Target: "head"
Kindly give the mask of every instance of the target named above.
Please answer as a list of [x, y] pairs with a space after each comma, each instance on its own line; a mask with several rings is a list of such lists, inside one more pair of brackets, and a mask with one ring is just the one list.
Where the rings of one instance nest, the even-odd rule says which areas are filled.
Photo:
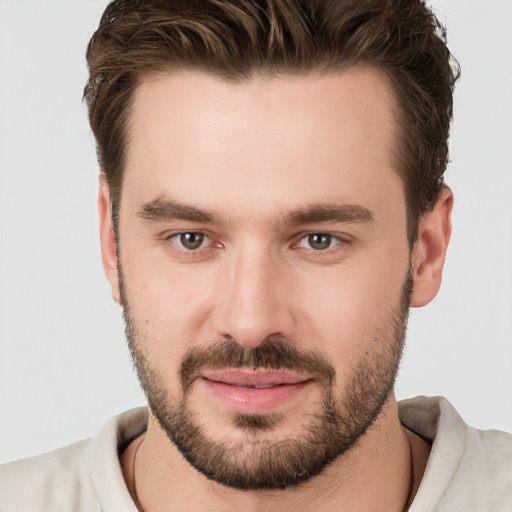
[[391, 395], [403, 345], [409, 305], [424, 305], [437, 293], [449, 232], [450, 194], [442, 187], [455, 76], [436, 20], [422, 2], [394, 1], [136, 1], [110, 3], [87, 50], [91, 75], [85, 91], [102, 171], [100, 210], [104, 264], [116, 299], [123, 304], [130, 347], [151, 411], [150, 417], [197, 470], [220, 483], [244, 489], [276, 489], [307, 481], [357, 444], [381, 415]]

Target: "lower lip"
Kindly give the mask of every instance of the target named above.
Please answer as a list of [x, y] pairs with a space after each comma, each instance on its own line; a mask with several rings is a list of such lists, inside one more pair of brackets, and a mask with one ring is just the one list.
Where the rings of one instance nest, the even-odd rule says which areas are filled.
[[249, 388], [210, 380], [206, 378], [202, 378], [203, 382], [207, 388], [221, 403], [234, 412], [242, 414], [265, 414], [270, 413], [289, 402], [308, 387], [312, 382], [308, 380], [303, 382], [292, 384], [287, 384], [266, 388]]

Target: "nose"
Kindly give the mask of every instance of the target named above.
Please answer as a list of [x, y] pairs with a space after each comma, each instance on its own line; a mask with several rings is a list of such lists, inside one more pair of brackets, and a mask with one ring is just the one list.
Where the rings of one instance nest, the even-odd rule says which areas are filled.
[[215, 313], [215, 323], [217, 334], [224, 338], [233, 340], [247, 348], [255, 348], [271, 336], [291, 337], [293, 333], [293, 314], [287, 273], [284, 264], [270, 254], [263, 251], [248, 248], [235, 253], [224, 262], [224, 271], [219, 276], [219, 288], [223, 291], [218, 295], [219, 303]]

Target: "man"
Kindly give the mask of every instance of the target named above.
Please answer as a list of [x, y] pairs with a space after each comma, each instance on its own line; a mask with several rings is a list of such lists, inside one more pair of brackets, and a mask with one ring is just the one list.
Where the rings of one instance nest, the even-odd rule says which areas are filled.
[[443, 183], [455, 72], [434, 17], [419, 0], [369, 1], [133, 1], [110, 3], [88, 48], [90, 76], [85, 92], [102, 171], [98, 198], [103, 263], [115, 300], [124, 306], [127, 339], [150, 408], [129, 412], [108, 422], [98, 437], [41, 457], [8, 465], [0, 471], [0, 510], [391, 510], [509, 510], [512, 497], [512, 440], [506, 433], [471, 430], [444, 399], [417, 399], [397, 404], [392, 391], [403, 345], [409, 306], [425, 306], [438, 292], [451, 226], [452, 193]]

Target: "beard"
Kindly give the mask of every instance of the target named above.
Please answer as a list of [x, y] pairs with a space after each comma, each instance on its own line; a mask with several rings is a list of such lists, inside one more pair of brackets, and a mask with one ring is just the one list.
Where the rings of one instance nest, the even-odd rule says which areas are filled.
[[[343, 389], [336, 392], [336, 371], [331, 362], [320, 353], [303, 349], [292, 340], [271, 335], [255, 348], [245, 348], [235, 341], [226, 339], [205, 345], [191, 348], [182, 359], [179, 369], [180, 393], [173, 397], [164, 384], [163, 375], [146, 356], [145, 346], [149, 341], [131, 313], [125, 285], [119, 268], [122, 302], [126, 327], [126, 335], [133, 363], [150, 409], [161, 428], [191, 466], [213, 481], [235, 489], [269, 491], [299, 485], [325, 470], [331, 463], [352, 448], [376, 420], [394, 387], [404, 345], [412, 283], [410, 270], [405, 280], [399, 304], [366, 342], [361, 352], [361, 358]], [[230, 417], [233, 427], [244, 434], [242, 439], [235, 440], [231, 438], [215, 439], [209, 435], [207, 426], [201, 421], [201, 413], [190, 404], [195, 382], [205, 370], [218, 370], [227, 368], [245, 368], [284, 371], [306, 374], [321, 388], [320, 408], [316, 413], [304, 415], [305, 422], [297, 434], [289, 438], [276, 437], [273, 431], [285, 417], [277, 413], [265, 414], [234, 414]]]

